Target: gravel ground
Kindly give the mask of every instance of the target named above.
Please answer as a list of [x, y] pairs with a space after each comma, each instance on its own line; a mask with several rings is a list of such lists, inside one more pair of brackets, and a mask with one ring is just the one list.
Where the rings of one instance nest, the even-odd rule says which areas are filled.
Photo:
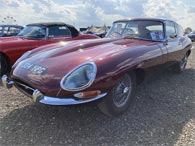
[[7, 90], [0, 86], [0, 146], [7, 146], [16, 145], [25, 146], [29, 145], [40, 146], [48, 146], [71, 145], [77, 146], [82, 145], [101, 145], [110, 146], [114, 145], [143, 146], [195, 146], [195, 50], [193, 50], [188, 63], [186, 71], [182, 74], [174, 74], [168, 70], [164, 71], [151, 79], [141, 84], [138, 88], [135, 102], [126, 113], [121, 116], [114, 118], [109, 118], [101, 114], [94, 104], [88, 104], [76, 106], [70, 106], [66, 107], [62, 106], [48, 106], [40, 104], [34, 104], [27, 97], [20, 93], [15, 89]]

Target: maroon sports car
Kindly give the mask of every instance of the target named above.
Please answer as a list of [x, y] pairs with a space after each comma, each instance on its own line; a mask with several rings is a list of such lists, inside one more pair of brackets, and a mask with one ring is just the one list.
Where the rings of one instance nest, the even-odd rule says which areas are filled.
[[21, 57], [13, 67], [11, 77], [3, 76], [2, 79], [4, 86], [8, 88], [12, 87], [13, 85], [36, 102], [53, 105], [72, 105], [90, 102], [98, 100], [98, 106], [103, 113], [111, 116], [115, 116], [124, 112], [129, 106], [135, 93], [136, 85], [142, 81], [146, 75], [160, 67], [171, 67], [178, 73], [183, 72], [186, 66], [187, 60], [191, 52], [192, 47], [190, 39], [184, 36], [181, 26], [175, 22], [161, 19], [133, 19], [129, 20], [119, 20], [114, 22], [105, 39], [84, 40], [80, 40], [61, 43], [56, 43], [51, 45], [43, 46], [25, 54]]

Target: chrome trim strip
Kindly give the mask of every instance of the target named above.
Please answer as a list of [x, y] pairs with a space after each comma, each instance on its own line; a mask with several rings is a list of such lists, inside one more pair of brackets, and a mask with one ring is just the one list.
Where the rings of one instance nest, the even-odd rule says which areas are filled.
[[37, 101], [44, 104], [55, 105], [72, 105], [86, 103], [94, 101], [99, 99], [102, 98], [107, 95], [107, 93], [103, 93], [93, 98], [87, 99], [83, 99], [77, 100], [73, 98], [56, 98], [52, 97], [44, 96], [36, 100]]

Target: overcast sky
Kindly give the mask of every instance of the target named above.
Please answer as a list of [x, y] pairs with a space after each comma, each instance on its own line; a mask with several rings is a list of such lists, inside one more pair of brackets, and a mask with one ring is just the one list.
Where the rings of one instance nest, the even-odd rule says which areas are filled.
[[18, 24], [24, 25], [30, 23], [36, 22], [55, 21], [60, 21], [75, 25], [77, 27], [86, 27], [92, 25], [111, 25], [114, 20], [126, 18], [143, 17], [150, 17], [165, 18], [177, 21], [180, 24], [185, 28], [189, 26], [195, 30], [195, 0], [0, 0], [0, 21], [2, 21], [4, 17], [11, 16], [16, 19]]

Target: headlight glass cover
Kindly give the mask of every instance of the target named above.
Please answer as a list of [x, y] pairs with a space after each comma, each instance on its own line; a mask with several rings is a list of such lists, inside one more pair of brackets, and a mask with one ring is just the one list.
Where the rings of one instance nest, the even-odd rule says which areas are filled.
[[79, 91], [85, 89], [91, 85], [95, 79], [97, 71], [97, 69], [96, 64], [92, 62], [88, 62], [88, 63], [83, 64], [77, 67], [73, 70], [63, 77], [60, 83], [61, 88], [68, 91]]

